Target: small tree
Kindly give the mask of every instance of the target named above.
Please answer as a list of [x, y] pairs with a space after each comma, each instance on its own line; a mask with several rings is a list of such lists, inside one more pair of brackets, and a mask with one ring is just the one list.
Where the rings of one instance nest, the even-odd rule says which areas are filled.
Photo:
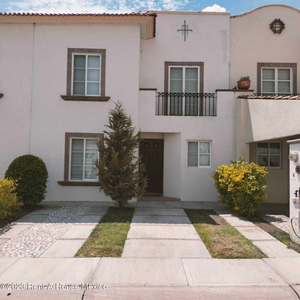
[[121, 103], [119, 101], [113, 110], [110, 110], [109, 115], [109, 124], [105, 126], [111, 130], [109, 131], [104, 131], [104, 139], [98, 141], [98, 146], [100, 154], [100, 160], [95, 162], [98, 173], [101, 186], [100, 191], [103, 191], [105, 195], [111, 197], [112, 200], [117, 201], [120, 207], [124, 207], [128, 206], [128, 200], [135, 198], [139, 198], [143, 196], [147, 183], [147, 179], [144, 174], [145, 169], [144, 165], [140, 162], [140, 158], [135, 156], [140, 140], [140, 133], [135, 134], [135, 129], [132, 125], [132, 121], [130, 117], [126, 115]]

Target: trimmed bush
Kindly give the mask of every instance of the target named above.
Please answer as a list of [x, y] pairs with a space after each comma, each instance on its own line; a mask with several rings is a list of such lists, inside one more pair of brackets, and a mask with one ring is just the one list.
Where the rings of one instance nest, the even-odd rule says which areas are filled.
[[240, 158], [237, 162], [232, 162], [230, 166], [224, 165], [219, 166], [213, 174], [217, 191], [218, 191], [220, 200], [228, 205], [237, 214], [251, 219], [255, 214], [259, 205], [264, 197], [266, 197], [265, 193], [267, 172], [264, 167], [262, 167], [254, 163], [247, 164], [244, 158]]
[[30, 154], [18, 157], [11, 163], [6, 172], [5, 177], [11, 179], [15, 180], [17, 183], [16, 192], [19, 200], [24, 203], [33, 204], [37, 204], [41, 202], [45, 197], [46, 189], [46, 185], [48, 177], [47, 169], [44, 163], [40, 158]]
[[0, 220], [7, 220], [14, 216], [17, 210], [19, 210], [22, 205], [22, 203], [18, 201], [17, 195], [15, 191], [16, 191], [16, 184], [13, 180], [7, 179], [0, 179]]

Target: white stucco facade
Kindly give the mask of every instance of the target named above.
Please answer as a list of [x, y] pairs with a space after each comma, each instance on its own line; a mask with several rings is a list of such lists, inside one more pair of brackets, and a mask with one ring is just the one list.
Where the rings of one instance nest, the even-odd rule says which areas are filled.
[[[253, 10], [244, 14], [231, 17], [231, 69], [230, 88], [235, 87], [241, 76], [250, 76], [251, 82], [251, 88], [257, 93], [257, 63], [300, 63], [299, 51], [300, 43], [300, 33], [297, 29], [300, 25], [300, 12], [295, 8], [283, 5], [267, 5]], [[279, 19], [284, 22], [285, 28], [281, 34], [275, 34], [270, 30], [269, 26], [275, 19]], [[297, 86], [300, 87], [300, 71], [298, 65], [297, 76]]]
[[[49, 173], [46, 200], [57, 201], [105, 201], [110, 200], [99, 192], [99, 185], [70, 184], [66, 178], [66, 133], [87, 134], [102, 134], [108, 121], [108, 114], [116, 101], [121, 101], [127, 113], [131, 115], [135, 128], [141, 131], [143, 140], [163, 140], [163, 196], [179, 198], [183, 201], [217, 201], [217, 195], [211, 174], [220, 164], [227, 164], [241, 156], [251, 161], [256, 161], [256, 142], [278, 139], [282, 142], [282, 162], [288, 150], [286, 143], [288, 137], [299, 135], [298, 100], [245, 99], [238, 97], [252, 95], [252, 91], [232, 90], [240, 76], [250, 75], [252, 88], [257, 92], [257, 63], [284, 63], [293, 64], [293, 89], [299, 86], [299, 53], [300, 34], [296, 29], [300, 24], [300, 15], [297, 9], [279, 5], [263, 7], [241, 16], [231, 17], [229, 13], [187, 12], [157, 12], [152, 14], [109, 16], [22, 16], [18, 15], [0, 16], [0, 66], [4, 71], [0, 73], [0, 94], [5, 94], [0, 100], [0, 134], [1, 144], [0, 175], [4, 176], [6, 169], [15, 157], [29, 153], [43, 158]], [[213, 113], [195, 116], [171, 115], [167, 110], [159, 114], [157, 92], [170, 92], [170, 71], [172, 67], [197, 69], [198, 93], [208, 93], [215, 99]], [[105, 50], [105, 70], [101, 75], [105, 81], [105, 94], [96, 101], [84, 97], [80, 99], [63, 99], [61, 95], [72, 96], [68, 90], [68, 49]], [[286, 202], [288, 186], [288, 162], [284, 160], [281, 171], [271, 171], [269, 177], [271, 195], [267, 202]], [[210, 143], [210, 166], [192, 167], [188, 165], [188, 142]], [[273, 34], [269, 28], [270, 22], [279, 17], [285, 22], [286, 27], [282, 34]], [[185, 37], [182, 31], [184, 23], [188, 30]]]

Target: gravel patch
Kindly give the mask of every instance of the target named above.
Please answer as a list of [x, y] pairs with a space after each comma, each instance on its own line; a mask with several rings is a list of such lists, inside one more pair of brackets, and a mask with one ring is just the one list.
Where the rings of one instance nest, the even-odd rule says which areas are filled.
[[287, 233], [289, 233], [289, 219], [287, 216], [281, 215], [261, 214], [260, 216], [265, 220], [271, 224], [286, 232]]
[[[81, 206], [75, 207], [64, 207], [50, 214], [37, 223], [32, 224], [30, 227], [24, 230], [8, 241], [0, 245], [0, 257], [18, 258], [25, 257], [39, 257], [44, 252], [63, 234], [88, 211], [89, 207]], [[9, 230], [9, 224], [0, 230], [0, 235]]]

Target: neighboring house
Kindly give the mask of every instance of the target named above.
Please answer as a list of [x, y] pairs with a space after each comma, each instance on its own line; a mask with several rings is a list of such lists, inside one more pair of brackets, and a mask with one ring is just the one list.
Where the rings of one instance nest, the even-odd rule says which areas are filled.
[[[297, 67], [300, 57], [298, 53], [300, 16], [299, 11], [291, 7], [276, 5], [263, 7], [243, 15], [231, 17], [229, 13], [185, 12], [147, 12], [115, 15], [103, 14], [66, 15], [60, 14], [0, 14], [0, 98], [0, 131], [1, 145], [0, 174], [3, 176], [10, 162], [19, 155], [31, 153], [42, 158], [47, 166], [49, 174], [48, 191], [45, 200], [87, 201], [108, 200], [99, 190], [98, 179], [93, 167], [93, 160], [99, 156], [95, 142], [102, 135], [108, 120], [108, 111], [114, 107], [114, 102], [122, 101], [126, 112], [131, 115], [135, 127], [141, 130], [143, 140], [139, 150], [148, 168], [149, 176], [148, 193], [178, 198], [184, 201], [217, 201], [217, 195], [211, 174], [221, 164], [227, 164], [241, 156], [269, 167], [268, 202], [288, 202], [288, 161], [286, 140], [299, 135], [297, 112], [300, 107], [300, 102], [295, 100], [247, 99], [253, 93], [233, 90], [240, 76], [250, 75], [254, 92], [272, 94], [297, 94]], [[269, 27], [270, 23], [279, 18], [286, 24], [281, 34], [274, 34]]]
[[238, 16], [231, 17], [231, 76], [230, 85], [234, 87], [240, 76], [249, 75], [251, 79], [251, 88], [257, 93], [263, 96], [271, 95], [275, 97], [270, 98], [252, 96], [248, 99], [237, 100], [238, 112], [242, 122], [236, 125], [237, 133], [237, 156], [242, 155], [257, 163], [268, 167], [267, 194], [266, 202], [283, 202], [288, 203], [289, 197], [289, 147], [286, 140], [300, 137], [300, 121], [299, 117], [300, 105], [299, 97], [286, 97], [282, 99], [282, 95], [295, 95], [300, 94], [300, 57], [299, 53], [300, 41], [300, 31], [295, 29], [300, 27], [300, 11], [294, 8], [282, 5], [268, 5]]

